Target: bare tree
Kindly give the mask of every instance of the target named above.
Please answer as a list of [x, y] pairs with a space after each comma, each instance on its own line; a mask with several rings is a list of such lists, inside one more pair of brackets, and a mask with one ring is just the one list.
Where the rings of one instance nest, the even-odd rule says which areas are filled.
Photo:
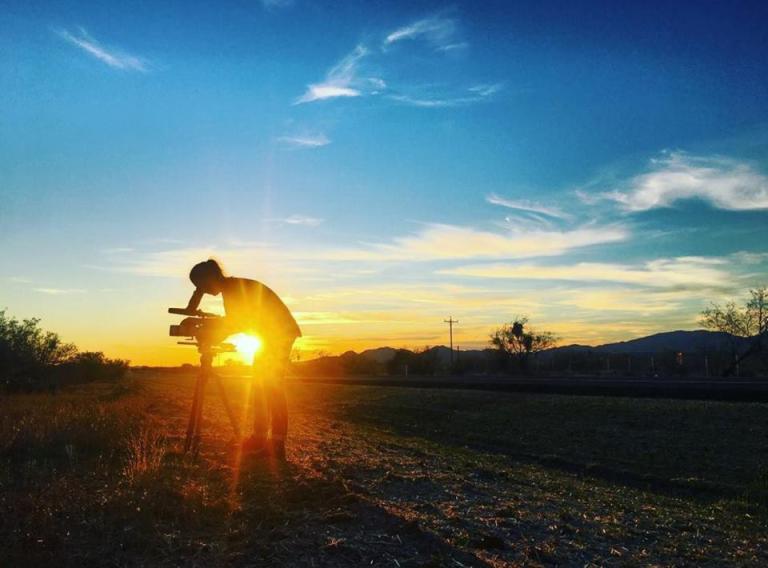
[[727, 376], [738, 370], [740, 363], [753, 355], [764, 353], [766, 349], [766, 337], [768, 330], [768, 289], [764, 286], [749, 290], [750, 298], [743, 307], [739, 307], [733, 302], [729, 302], [722, 306], [713, 302], [708, 309], [702, 310], [700, 322], [703, 327], [714, 330], [728, 333], [737, 337], [753, 337], [749, 347], [740, 354], [737, 353], [736, 342], [732, 339], [731, 344], [733, 363], [723, 371], [723, 375]]
[[739, 307], [735, 302], [728, 302], [723, 305], [713, 303], [707, 308], [701, 312], [700, 324], [707, 329], [724, 332], [740, 337], [749, 337], [757, 335], [768, 329], [768, 290], [765, 286], [750, 290], [750, 298], [743, 307]]
[[521, 369], [525, 369], [531, 355], [554, 346], [557, 342], [557, 337], [551, 332], [545, 331], [525, 330], [529, 319], [524, 316], [516, 317], [514, 321], [504, 324], [490, 334], [490, 344], [511, 360], [516, 361]]
[[753, 322], [757, 334], [761, 334], [768, 330], [768, 288], [762, 286], [750, 291], [751, 297], [746, 305], [746, 311]]

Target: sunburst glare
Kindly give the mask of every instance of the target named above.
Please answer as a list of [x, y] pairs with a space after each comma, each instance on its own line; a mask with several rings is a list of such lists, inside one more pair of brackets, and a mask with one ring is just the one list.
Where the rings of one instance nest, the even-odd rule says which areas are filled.
[[238, 333], [227, 338], [227, 342], [234, 345], [238, 354], [246, 364], [252, 364], [254, 357], [262, 350], [262, 340], [257, 336], [245, 333]]

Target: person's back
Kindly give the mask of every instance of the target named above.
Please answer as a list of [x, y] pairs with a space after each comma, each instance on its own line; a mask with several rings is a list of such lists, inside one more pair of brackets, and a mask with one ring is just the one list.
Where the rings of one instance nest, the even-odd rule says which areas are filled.
[[222, 281], [221, 290], [225, 312], [228, 319], [231, 318], [234, 324], [246, 331], [253, 331], [266, 340], [285, 339], [294, 339], [301, 336], [301, 331], [290, 311], [275, 292], [263, 283], [249, 279], [233, 277], [225, 277]]

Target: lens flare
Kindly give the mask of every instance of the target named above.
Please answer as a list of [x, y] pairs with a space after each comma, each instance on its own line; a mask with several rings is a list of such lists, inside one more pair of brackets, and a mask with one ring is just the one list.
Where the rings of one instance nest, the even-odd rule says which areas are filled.
[[260, 338], [256, 336], [244, 333], [238, 333], [227, 338], [227, 342], [234, 345], [238, 353], [246, 364], [251, 364], [254, 358], [262, 348], [262, 342]]

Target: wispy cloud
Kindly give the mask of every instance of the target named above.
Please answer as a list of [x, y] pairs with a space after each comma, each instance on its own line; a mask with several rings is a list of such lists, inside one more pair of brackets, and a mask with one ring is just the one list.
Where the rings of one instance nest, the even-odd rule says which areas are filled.
[[418, 20], [397, 29], [387, 35], [384, 41], [384, 47], [406, 40], [425, 40], [437, 50], [450, 50], [465, 47], [467, 43], [456, 40], [457, 30], [456, 20], [439, 15], [433, 15]]
[[636, 265], [609, 263], [579, 263], [571, 265], [557, 265], [553, 266], [531, 265], [490, 264], [460, 267], [443, 270], [443, 274], [484, 278], [492, 278], [554, 281], [553, 280], [588, 282], [607, 282], [636, 285], [654, 288], [725, 288], [733, 285], [733, 277], [728, 267], [729, 261], [722, 258], [688, 257], [675, 257], [677, 258], [657, 259]]
[[706, 289], [698, 290], [646, 290], [639, 294], [637, 288], [618, 288], [570, 290], [559, 299], [558, 303], [562, 306], [572, 306], [592, 314], [611, 312], [622, 312], [632, 315], [633, 320], [639, 316], [654, 316], [658, 314], [683, 311], [685, 304], [692, 301], [699, 303], [706, 300], [710, 292]]
[[72, 289], [50, 288], [34, 288], [33, 290], [37, 292], [49, 295], [62, 295], [81, 294], [87, 291], [83, 289]]
[[364, 45], [358, 45], [351, 53], [346, 56], [327, 72], [325, 78], [322, 82], [309, 85], [305, 93], [294, 101], [294, 105], [342, 97], [357, 97], [363, 95], [363, 90], [383, 88], [384, 84], [380, 78], [361, 78], [357, 76], [361, 60], [369, 54], [369, 50]]
[[560, 255], [570, 250], [595, 245], [625, 241], [629, 236], [627, 229], [619, 225], [602, 227], [586, 226], [564, 231], [552, 230], [540, 230], [517, 232], [490, 232], [469, 227], [439, 224], [430, 224], [417, 234], [395, 238], [392, 243], [376, 244], [361, 248], [330, 251], [324, 253], [325, 258], [339, 260], [369, 260], [424, 261], [459, 259], [527, 258]]
[[543, 205], [538, 203], [525, 200], [513, 200], [502, 197], [494, 193], [487, 195], [485, 200], [491, 204], [500, 206], [516, 210], [540, 214], [560, 219], [569, 219], [571, 216], [560, 209], [556, 207]]
[[288, 217], [283, 220], [286, 224], [295, 225], [314, 227], [318, 226], [324, 222], [324, 219], [299, 214], [295, 214]]
[[[407, 40], [425, 41], [437, 51], [453, 51], [466, 47], [467, 43], [460, 39], [456, 20], [442, 15], [433, 15], [413, 22], [390, 33], [385, 38], [381, 50], [370, 50], [364, 45], [359, 45], [328, 71], [323, 81], [308, 85], [305, 92], [292, 103], [296, 105], [337, 98], [351, 98], [372, 95], [380, 95], [398, 103], [423, 108], [442, 108], [457, 107], [492, 100], [505, 86], [500, 82], [486, 82], [470, 84], [459, 88], [438, 89], [413, 85], [411, 80], [399, 82], [401, 86], [393, 88], [389, 78], [386, 83], [379, 75], [378, 70], [390, 68], [388, 62], [392, 60], [393, 54], [388, 54], [388, 47]], [[376, 64], [377, 73], [365, 73]]]
[[[320, 272], [325, 275], [328, 271], [328, 263], [435, 262], [433, 261], [519, 259], [557, 256], [576, 249], [623, 241], [629, 237], [629, 231], [620, 225], [579, 227], [571, 230], [487, 231], [468, 227], [438, 224], [429, 224], [417, 233], [392, 239], [388, 242], [364, 244], [349, 247], [307, 246], [299, 248], [279, 247], [266, 243], [234, 243], [224, 246], [198, 247], [194, 246], [112, 255], [105, 258], [107, 264], [94, 268], [152, 276], [168, 276], [177, 277], [202, 258], [221, 258], [234, 271], [251, 269], [255, 266], [268, 267], [276, 273], [287, 274], [314, 270], [312, 263], [321, 263]], [[295, 225], [316, 226], [324, 221], [318, 218], [296, 214], [278, 221]]]
[[464, 41], [459, 41], [461, 42], [450, 43], [442, 45], [438, 47], [438, 51], [449, 52], [462, 50], [467, 48], [470, 45]]
[[595, 194], [581, 192], [580, 197], [587, 202], [604, 199], [616, 202], [627, 212], [637, 212], [673, 206], [678, 201], [688, 199], [701, 199], [720, 209], [736, 211], [768, 209], [768, 177], [754, 169], [750, 164], [730, 158], [693, 156], [680, 152], [671, 152], [651, 161], [650, 171], [631, 178], [624, 186], [612, 191]]
[[78, 28], [75, 34], [65, 29], [57, 30], [57, 34], [66, 41], [84, 51], [91, 56], [111, 67], [122, 70], [131, 71], [147, 72], [148, 68], [147, 63], [144, 59], [113, 48], [107, 48], [93, 38], [82, 28]]
[[135, 250], [129, 253], [106, 255], [104, 265], [91, 265], [90, 268], [155, 277], [171, 277], [178, 278], [180, 274], [184, 274], [195, 264], [208, 258], [226, 258], [228, 268], [248, 266], [252, 263], [263, 263], [273, 260], [268, 247], [255, 244], [247, 246], [219, 247], [209, 246], [194, 247], [190, 246], [179, 246], [175, 248], [166, 248], [162, 250]]
[[429, 94], [431, 95], [417, 94], [394, 93], [387, 96], [390, 99], [408, 105], [426, 108], [440, 108], [457, 107], [490, 100], [493, 96], [504, 87], [501, 83], [490, 85], [485, 84], [471, 87], [462, 92], [455, 93]]
[[321, 134], [308, 134], [289, 136], [282, 136], [277, 140], [293, 148], [303, 148], [307, 149], [312, 148], [318, 148], [330, 144], [330, 140], [325, 134], [319, 133]]
[[488, 84], [484, 83], [471, 86], [468, 90], [473, 93], [480, 97], [488, 97], [493, 95], [500, 91], [503, 87], [503, 83], [496, 83]]

